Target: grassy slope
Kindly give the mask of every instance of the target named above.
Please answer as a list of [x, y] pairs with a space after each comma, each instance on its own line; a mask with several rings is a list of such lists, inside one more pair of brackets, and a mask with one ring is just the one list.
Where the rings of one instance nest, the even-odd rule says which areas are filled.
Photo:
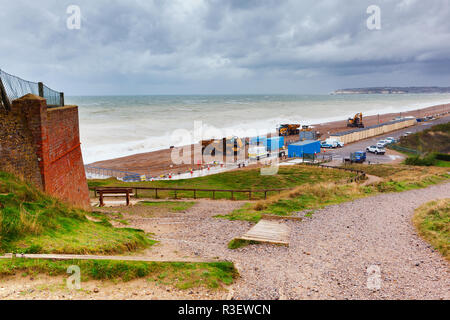
[[158, 283], [169, 285], [173, 285], [180, 289], [185, 289], [201, 286], [211, 288], [221, 288], [225, 285], [230, 285], [239, 274], [231, 262], [195, 263], [169, 262], [145, 262], [113, 261], [103, 260], [99, 261], [87, 260], [72, 260], [56, 261], [36, 259], [5, 259], [0, 261], [0, 277], [14, 275], [19, 273], [24, 274], [32, 274], [43, 273], [54, 276], [59, 275], [67, 275], [67, 268], [72, 265], [76, 265], [80, 267], [83, 282], [90, 279], [99, 280], [119, 280], [127, 281], [139, 278], [144, 278], [148, 281], [154, 281]]
[[[151, 187], [169, 187], [192, 188], [219, 189], [235, 190], [244, 189], [275, 189], [290, 188], [309, 183], [318, 183], [328, 181], [345, 181], [355, 174], [336, 170], [323, 170], [307, 166], [295, 165], [293, 166], [281, 166], [277, 175], [266, 176], [262, 176], [259, 169], [245, 169], [233, 171], [202, 177], [182, 180], [162, 181], [126, 183], [114, 179], [104, 180], [93, 180], [89, 181], [89, 186], [116, 186], [121, 185]], [[139, 191], [139, 197], [146, 196], [153, 197], [154, 191], [148, 192]], [[226, 193], [216, 193], [216, 198], [230, 198], [230, 192]], [[210, 197], [212, 192], [198, 192], [197, 197]], [[248, 194], [235, 194], [235, 198], [240, 199], [246, 199]], [[185, 194], [192, 198], [192, 192], [178, 192], [177, 195], [181, 197]], [[167, 193], [161, 192], [157, 192], [162, 197], [167, 196]], [[252, 196], [262, 198], [264, 194], [256, 194]]]
[[423, 205], [416, 210], [413, 219], [413, 223], [418, 230], [419, 234], [428, 242], [432, 244], [435, 249], [441, 252], [446, 259], [450, 261], [450, 199], [442, 199], [444, 200], [433, 201]]
[[400, 146], [418, 150], [422, 152], [433, 152], [450, 153], [450, 121], [449, 123], [441, 124], [433, 126], [423, 131], [412, 134], [406, 137], [402, 137], [399, 142]]
[[105, 220], [98, 222], [88, 220], [84, 211], [68, 207], [55, 199], [43, 194], [30, 185], [20, 181], [8, 174], [0, 172], [0, 252], [56, 253], [97, 254], [104, 254], [121, 253], [147, 247], [153, 243], [142, 231], [126, 228], [122, 229], [114, 228]]
[[312, 184], [305, 185], [282, 193], [281, 195], [272, 197], [265, 201], [260, 201], [257, 203], [249, 203], [227, 215], [216, 217], [225, 218], [231, 220], [243, 220], [255, 222], [260, 221], [262, 214], [288, 215], [296, 211], [309, 210], [314, 210], [327, 205], [337, 204], [380, 193], [389, 192], [396, 192], [414, 189], [421, 188], [447, 180], [450, 176], [445, 168], [423, 167], [414, 167], [398, 165], [397, 166], [385, 165], [353, 165], [353, 168], [361, 170], [373, 175], [385, 178], [385, 180], [370, 186], [362, 186], [355, 183], [347, 184], [326, 183]]

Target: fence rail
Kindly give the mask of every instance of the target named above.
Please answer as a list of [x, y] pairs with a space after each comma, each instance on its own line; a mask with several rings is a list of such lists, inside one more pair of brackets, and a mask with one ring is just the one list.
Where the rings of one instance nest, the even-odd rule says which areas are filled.
[[421, 152], [417, 150], [400, 146], [395, 144], [389, 144], [387, 147], [394, 150], [402, 152], [410, 153], [412, 154], [421, 155]]
[[[252, 201], [252, 194], [259, 193], [264, 193], [264, 199], [267, 199], [267, 194], [270, 192], [276, 192], [280, 193], [283, 191], [291, 190], [290, 188], [266, 189], [243, 189], [239, 190], [227, 189], [211, 189], [189, 188], [163, 187], [149, 187], [129, 186], [125, 187], [132, 189], [135, 197], [138, 197], [138, 191], [141, 190], [142, 191], [147, 190], [154, 191], [154, 197], [159, 199], [158, 191], [173, 191], [174, 195], [174, 199], [178, 199], [178, 192], [192, 192], [193, 199], [197, 199], [197, 192], [212, 192], [212, 199], [216, 199], [216, 192], [226, 193], [230, 193], [232, 200], [235, 200], [234, 193], [248, 193], [248, 199]], [[362, 180], [366, 178], [366, 173], [363, 171], [350, 168], [331, 166], [318, 163], [304, 163], [311, 166], [317, 166], [326, 169], [335, 169], [350, 172], [356, 173], [356, 177], [353, 177], [347, 180], [347, 182], [356, 182]], [[97, 191], [99, 190], [116, 189], [121, 187], [119, 186], [110, 186], [108, 187], [92, 187], [88, 188], [94, 192], [94, 196], [97, 197]]]
[[0, 69], [0, 106], [7, 110], [11, 109], [12, 101], [30, 93], [45, 98], [47, 101], [47, 107], [55, 107], [64, 106], [64, 93], [53, 90], [48, 87], [41, 82], [34, 82], [22, 79], [22, 78], [7, 73]]
[[120, 170], [97, 167], [86, 165], [84, 167], [87, 174], [95, 175], [99, 176], [108, 177], [113, 177], [120, 178], [131, 177], [135, 179], [136, 181], [140, 181], [140, 178], [141, 174]]
[[[267, 199], [267, 194], [270, 192], [276, 192], [280, 193], [283, 191], [290, 190], [289, 188], [277, 189], [247, 189], [243, 190], [221, 189], [211, 189], [189, 188], [160, 187], [144, 187], [130, 186], [126, 186], [126, 188], [132, 189], [135, 197], [138, 197], [138, 190], [149, 190], [154, 191], [155, 198], [159, 198], [158, 191], [174, 191], [174, 199], [178, 199], [178, 192], [193, 192], [193, 198], [197, 200], [197, 192], [212, 192], [212, 199], [216, 199], [216, 192], [226, 193], [230, 193], [232, 200], [235, 200], [234, 193], [248, 193], [249, 200], [252, 200], [252, 194], [257, 193], [264, 193], [264, 199]], [[108, 187], [90, 187], [90, 190], [93, 190], [96, 198], [97, 196], [98, 190], [105, 190], [109, 189], [113, 190], [122, 187], [118, 186], [112, 186]]]

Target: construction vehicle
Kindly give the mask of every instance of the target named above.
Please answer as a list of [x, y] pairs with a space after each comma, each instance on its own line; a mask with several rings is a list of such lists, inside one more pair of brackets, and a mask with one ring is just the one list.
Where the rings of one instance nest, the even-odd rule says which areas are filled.
[[238, 155], [241, 151], [245, 149], [245, 145], [241, 138], [237, 137], [230, 137], [228, 138], [224, 138], [220, 140], [211, 139], [209, 140], [202, 140], [202, 154], [206, 147], [210, 146], [213, 148], [211, 154], [211, 155], [215, 155], [216, 151], [221, 154], [224, 154], [223, 149], [226, 155], [234, 155], [234, 156]]
[[363, 120], [363, 116], [362, 113], [358, 113], [352, 118], [348, 118], [347, 125], [347, 127], [351, 127], [364, 128]]
[[277, 129], [279, 137], [280, 136], [284, 136], [295, 135], [299, 134], [300, 130], [300, 124], [281, 124]]
[[319, 138], [320, 138], [321, 135], [319, 131], [315, 131], [313, 126], [306, 125], [302, 125], [302, 126], [299, 133], [299, 137], [300, 141], [309, 140], [315, 140]]

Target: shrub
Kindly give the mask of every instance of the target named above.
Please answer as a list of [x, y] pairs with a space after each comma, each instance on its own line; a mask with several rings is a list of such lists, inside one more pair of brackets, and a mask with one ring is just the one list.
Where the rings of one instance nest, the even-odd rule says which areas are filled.
[[420, 166], [431, 166], [435, 165], [436, 161], [436, 153], [430, 153], [423, 157], [417, 156], [412, 156], [408, 157], [405, 161], [405, 164], [409, 165]]

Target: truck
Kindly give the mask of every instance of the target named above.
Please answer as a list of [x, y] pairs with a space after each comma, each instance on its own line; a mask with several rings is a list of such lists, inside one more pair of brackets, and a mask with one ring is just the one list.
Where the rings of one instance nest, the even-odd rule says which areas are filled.
[[253, 146], [249, 148], [248, 153], [249, 159], [255, 160], [259, 160], [258, 161], [263, 158], [265, 158], [269, 156], [269, 153], [266, 147], [264, 146]]
[[366, 152], [362, 151], [358, 151], [350, 153], [350, 157], [344, 159], [345, 162], [354, 163], [362, 163], [366, 161]]
[[278, 134], [279, 136], [298, 135], [300, 131], [300, 124], [282, 124], [277, 127]]

